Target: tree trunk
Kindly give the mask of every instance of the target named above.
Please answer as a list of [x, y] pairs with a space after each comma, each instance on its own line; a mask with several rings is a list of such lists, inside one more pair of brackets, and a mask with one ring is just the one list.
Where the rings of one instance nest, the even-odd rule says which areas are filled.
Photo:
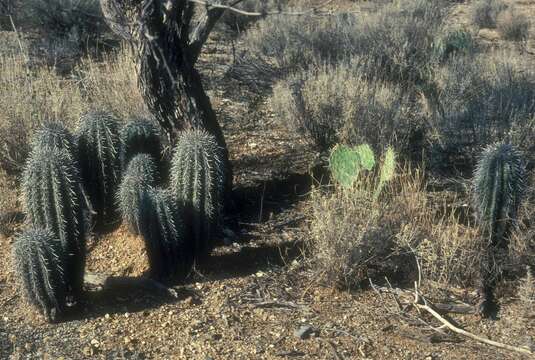
[[[193, 30], [190, 25], [194, 12], [193, 4], [185, 0], [172, 1], [152, 0], [101, 0], [101, 5], [108, 23], [115, 32], [130, 41], [133, 46], [136, 58], [138, 75], [138, 83], [146, 105], [166, 133], [172, 144], [175, 142], [180, 131], [191, 128], [201, 128], [213, 135], [222, 149], [227, 173], [227, 190], [231, 190], [232, 182], [232, 174], [228, 158], [228, 152], [224, 137], [209, 99], [203, 88], [200, 75], [194, 66], [202, 45], [216, 20], [206, 21], [209, 17], [201, 18]], [[190, 40], [191, 34], [195, 34], [195, 39]]]

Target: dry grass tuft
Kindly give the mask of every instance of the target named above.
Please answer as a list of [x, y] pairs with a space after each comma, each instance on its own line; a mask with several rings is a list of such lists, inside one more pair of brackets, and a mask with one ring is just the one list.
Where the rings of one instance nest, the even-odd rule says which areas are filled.
[[0, 94], [0, 145], [0, 167], [11, 174], [19, 172], [29, 150], [29, 141], [34, 129], [47, 120], [54, 119], [64, 122], [69, 128], [73, 127], [78, 116], [84, 107], [84, 103], [81, 92], [76, 83], [62, 78], [56, 74], [53, 68], [41, 67], [34, 69], [28, 67], [22, 56], [16, 55], [10, 56], [0, 56]]
[[464, 205], [454, 195], [445, 201], [443, 193], [438, 200], [425, 191], [425, 183], [421, 172], [405, 170], [400, 172], [383, 197], [375, 203], [367, 191], [363, 191], [358, 188], [347, 191], [337, 189], [331, 193], [323, 194], [319, 191], [315, 192], [312, 198], [313, 216], [311, 228], [312, 250], [318, 271], [324, 281], [329, 284], [341, 287], [352, 287], [378, 275], [398, 276], [405, 281], [417, 276], [415, 257], [420, 261], [423, 277], [445, 285], [449, 284], [464, 285], [473, 284], [478, 275], [480, 247], [479, 234], [477, 229], [461, 222], [461, 214], [465, 213]]
[[99, 109], [107, 109], [117, 114], [120, 118], [124, 119], [142, 115], [146, 115], [147, 111], [137, 85], [137, 79], [133, 51], [128, 47], [124, 47], [118, 51], [105, 55], [101, 61], [96, 61], [90, 58], [83, 59], [80, 64], [75, 70], [75, 74], [79, 79], [79, 83], [85, 99], [93, 107]]
[[75, 128], [80, 114], [91, 108], [110, 110], [125, 118], [146, 113], [143, 102], [137, 86], [132, 55], [128, 50], [123, 50], [107, 56], [102, 63], [89, 59], [83, 60], [72, 76], [68, 78], [58, 75], [52, 67], [44, 66], [32, 67], [27, 65], [22, 55], [0, 54], [0, 91], [1, 95], [0, 100], [0, 168], [12, 175], [20, 172], [29, 151], [29, 142], [34, 130], [44, 122], [50, 120], [63, 122], [71, 131]]
[[518, 41], [525, 41], [528, 39], [530, 26], [531, 24], [529, 19], [523, 14], [516, 11], [512, 9], [509, 9], [499, 14], [497, 21], [497, 29], [501, 34], [503, 38], [507, 40]]
[[474, 3], [472, 10], [472, 17], [475, 24], [480, 28], [496, 28], [498, 15], [508, 7], [502, 0], [479, 0]]

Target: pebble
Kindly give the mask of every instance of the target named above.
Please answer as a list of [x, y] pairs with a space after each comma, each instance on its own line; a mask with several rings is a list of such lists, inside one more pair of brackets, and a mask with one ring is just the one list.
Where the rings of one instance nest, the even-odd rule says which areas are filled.
[[311, 336], [314, 331], [314, 329], [309, 325], [303, 325], [294, 331], [294, 336], [302, 340], [307, 339]]

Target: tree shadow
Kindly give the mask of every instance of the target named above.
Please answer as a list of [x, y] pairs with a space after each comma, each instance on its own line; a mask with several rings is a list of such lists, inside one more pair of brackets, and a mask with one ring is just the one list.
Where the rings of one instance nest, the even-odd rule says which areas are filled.
[[264, 244], [260, 246], [243, 245], [238, 251], [221, 254], [212, 255], [199, 265], [203, 276], [193, 277], [196, 282], [204, 282], [217, 281], [235, 278], [247, 277], [260, 271], [264, 271], [268, 270], [274, 266], [283, 266], [300, 256], [303, 250], [303, 241], [288, 241], [279, 243]]

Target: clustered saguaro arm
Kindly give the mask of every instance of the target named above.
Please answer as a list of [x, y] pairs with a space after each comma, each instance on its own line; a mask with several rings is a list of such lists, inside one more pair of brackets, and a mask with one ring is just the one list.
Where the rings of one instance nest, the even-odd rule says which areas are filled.
[[[223, 134], [210, 101], [203, 88], [200, 75], [194, 67], [203, 45], [214, 26], [226, 9], [212, 7], [208, 4], [204, 7], [187, 0], [101, 0], [101, 6], [107, 22], [111, 29], [132, 44], [136, 57], [139, 86], [148, 108], [155, 117], [172, 142], [176, 141], [179, 131], [190, 128], [204, 129], [215, 137], [219, 145], [223, 150], [223, 160], [228, 170], [226, 179], [232, 179], [228, 162], [228, 152]], [[243, 1], [235, 0], [233, 5]]]

